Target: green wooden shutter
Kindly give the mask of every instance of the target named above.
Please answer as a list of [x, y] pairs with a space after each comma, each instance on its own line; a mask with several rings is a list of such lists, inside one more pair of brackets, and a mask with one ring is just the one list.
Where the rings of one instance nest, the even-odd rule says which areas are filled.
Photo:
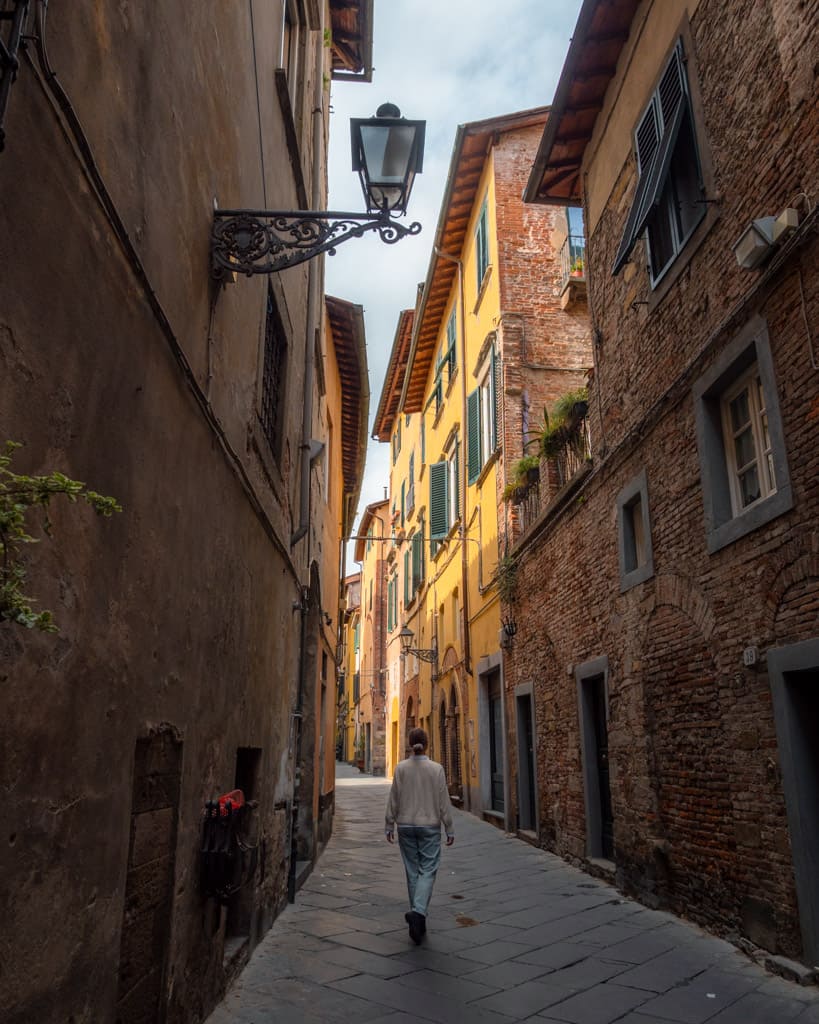
[[424, 545], [425, 531], [425, 520], [423, 514], [419, 520], [418, 534], [417, 535], [419, 556], [419, 583], [423, 583], [425, 579], [425, 549]]
[[388, 582], [388, 592], [387, 596], [388, 600], [388, 632], [392, 631], [394, 625], [393, 618], [393, 600], [394, 580], [390, 579]]
[[500, 399], [502, 388], [502, 379], [501, 362], [498, 354], [493, 346], [491, 350], [491, 399], [490, 403], [492, 414], [492, 428], [491, 432], [493, 451], [497, 450], [500, 442], [500, 426], [499, 422], [500, 412]]
[[467, 455], [468, 483], [473, 484], [480, 474], [482, 465], [481, 450], [480, 397], [480, 389], [475, 389], [467, 397]]
[[453, 455], [454, 477], [453, 483], [454, 493], [452, 502], [453, 512], [453, 521], [461, 516], [460, 499], [461, 448], [460, 441], [456, 438]]
[[430, 465], [430, 534], [432, 539], [441, 539], [446, 536], [449, 527], [448, 516], [448, 463], [444, 461]]
[[420, 568], [421, 562], [421, 548], [423, 539], [421, 533], [416, 533], [412, 539], [412, 588], [414, 593], [420, 587], [421, 581], [421, 572]]
[[486, 201], [484, 201], [479, 218], [476, 231], [476, 252], [477, 290], [479, 291], [482, 285], [485, 274], [489, 264], [488, 242], [487, 209]]
[[400, 520], [403, 528], [405, 521], [406, 499], [406, 480], [403, 480], [401, 487], [401, 500], [400, 513], [401, 511]]
[[404, 553], [403, 567], [404, 569], [404, 606], [407, 607], [410, 603], [412, 597], [411, 584], [411, 573], [410, 552], [409, 547]]
[[453, 309], [448, 322], [447, 327], [448, 358], [449, 368], [449, 378], [450, 380], [456, 368], [457, 358], [456, 353], [457, 349], [456, 342], [456, 311]]

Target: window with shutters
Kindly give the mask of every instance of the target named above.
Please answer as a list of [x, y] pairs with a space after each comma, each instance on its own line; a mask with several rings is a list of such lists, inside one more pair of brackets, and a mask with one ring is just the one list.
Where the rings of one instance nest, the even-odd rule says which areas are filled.
[[404, 601], [404, 608], [408, 607], [413, 598], [411, 567], [411, 548], [408, 546], [404, 553], [403, 562]]
[[287, 338], [276, 307], [272, 288], [269, 284], [267, 295], [264, 348], [264, 355], [260, 417], [262, 429], [273, 456], [278, 463], [281, 456], [283, 429], [284, 397], [287, 367]]
[[448, 445], [441, 461], [430, 466], [430, 536], [433, 542], [432, 551], [434, 556], [439, 542], [444, 539], [460, 516], [459, 497], [459, 444], [458, 435], [454, 434]]
[[392, 459], [394, 465], [396, 461], [401, 450], [401, 422], [399, 418], [396, 425], [396, 428], [392, 436]]
[[447, 322], [445, 339], [441, 344], [435, 360], [435, 375], [430, 396], [426, 408], [432, 406], [436, 417], [442, 407], [445, 389], [447, 391], [455, 376], [457, 364], [457, 327], [456, 312], [454, 307]]
[[417, 548], [417, 587], [422, 586], [426, 578], [425, 538], [425, 519], [423, 515], [419, 518], [418, 531], [413, 539]]
[[420, 532], [416, 532], [411, 538], [412, 584], [411, 583], [413, 594], [420, 588], [422, 581], [423, 536]]
[[457, 329], [456, 312], [454, 307], [447, 322], [446, 335], [446, 350], [444, 358], [447, 366], [447, 384], [454, 377], [457, 361], [456, 355], [457, 349], [456, 341]]
[[475, 236], [476, 252], [476, 271], [477, 275], [476, 290], [480, 293], [489, 264], [489, 252], [487, 222], [487, 205], [485, 199], [478, 220]]
[[479, 381], [478, 387], [467, 396], [467, 446], [468, 480], [469, 484], [474, 483], [480, 475], [483, 468], [498, 448], [499, 439], [498, 418], [498, 404], [500, 368], [498, 358], [493, 345], [478, 375]]
[[279, 67], [284, 71], [292, 116], [297, 139], [301, 140], [304, 124], [304, 111], [308, 74], [307, 63], [309, 56], [308, 47], [311, 34], [305, 20], [301, 4], [295, 0], [284, 0]]
[[408, 480], [406, 504], [406, 509], [407, 515], [411, 514], [415, 507], [415, 489], [414, 456], [414, 450], [410, 455], [408, 471]]
[[634, 140], [639, 176], [634, 198], [611, 273], [616, 274], [628, 260], [638, 238], [645, 234], [651, 284], [656, 285], [681, 251], [706, 212], [705, 192], [686, 72], [682, 41], [679, 40], [665, 69], [658, 85], [637, 125]]
[[403, 526], [404, 528], [406, 516], [406, 480], [403, 480], [401, 486], [400, 522], [402, 528]]
[[397, 573], [393, 572], [388, 581], [388, 591], [387, 595], [388, 613], [388, 632], [391, 632], [397, 628], [398, 622], [398, 580]]

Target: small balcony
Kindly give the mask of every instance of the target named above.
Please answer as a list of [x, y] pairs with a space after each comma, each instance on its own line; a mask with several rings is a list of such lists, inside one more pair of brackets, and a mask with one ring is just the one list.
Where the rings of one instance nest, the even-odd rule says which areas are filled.
[[561, 308], [566, 309], [579, 302], [586, 302], [587, 296], [586, 276], [585, 272], [586, 262], [585, 238], [581, 235], [569, 234], [564, 241], [559, 253], [561, 272], [560, 294]]
[[562, 507], [567, 498], [577, 489], [591, 470], [591, 453], [588, 423], [588, 402], [576, 402], [572, 415], [560, 431], [556, 431], [547, 454], [541, 454], [538, 467], [528, 472], [528, 483], [515, 489], [510, 499], [515, 511], [513, 519], [513, 535], [516, 540], [524, 535], [541, 517]]

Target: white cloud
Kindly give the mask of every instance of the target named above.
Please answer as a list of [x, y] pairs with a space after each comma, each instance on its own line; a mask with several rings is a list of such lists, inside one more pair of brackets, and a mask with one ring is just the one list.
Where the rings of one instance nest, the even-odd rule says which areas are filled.
[[[422, 234], [387, 247], [374, 237], [351, 241], [326, 261], [328, 293], [364, 305], [371, 390], [371, 423], [378, 404], [399, 312], [414, 305], [417, 286], [425, 277], [456, 130], [460, 124], [548, 104], [552, 100], [581, 0], [459, 0], [375, 0], [373, 83], [333, 83], [330, 166], [330, 208], [357, 211], [364, 207], [357, 178], [350, 170], [349, 117], [372, 115], [383, 101], [395, 102], [407, 118], [427, 120], [424, 172], [416, 180], [408, 218], [422, 222]], [[382, 498], [388, 479], [388, 446], [370, 442], [360, 508]]]

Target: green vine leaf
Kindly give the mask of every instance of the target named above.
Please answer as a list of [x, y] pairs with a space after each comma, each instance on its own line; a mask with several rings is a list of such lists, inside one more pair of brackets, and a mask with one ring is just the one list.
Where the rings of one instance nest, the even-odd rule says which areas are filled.
[[52, 536], [52, 523], [48, 514], [50, 503], [55, 496], [63, 497], [73, 504], [82, 499], [98, 514], [107, 517], [123, 510], [116, 499], [86, 488], [85, 484], [57, 471], [41, 476], [30, 476], [14, 472], [11, 467], [13, 455], [22, 445], [18, 442], [8, 440], [0, 450], [0, 621], [15, 623], [24, 627], [52, 633], [59, 631], [52, 614], [49, 610], [35, 611], [36, 599], [25, 594], [27, 571], [20, 561], [20, 553], [23, 545], [38, 543], [38, 539], [31, 534], [28, 518], [33, 509], [40, 509], [42, 530], [48, 536]]

